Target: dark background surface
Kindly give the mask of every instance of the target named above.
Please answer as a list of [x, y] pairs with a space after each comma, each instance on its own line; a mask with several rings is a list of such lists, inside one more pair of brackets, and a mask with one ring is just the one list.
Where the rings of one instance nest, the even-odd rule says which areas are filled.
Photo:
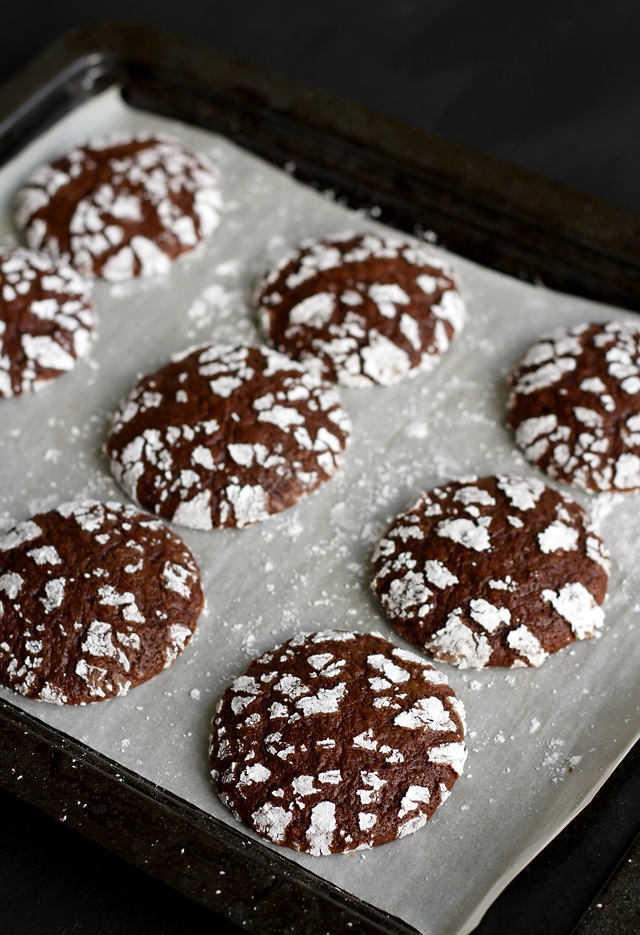
[[[61, 3], [27, 0], [3, 6], [0, 33], [0, 81], [12, 75], [52, 42], [82, 24], [124, 19], [145, 22], [221, 49], [311, 83], [407, 121], [437, 135], [469, 145], [640, 213], [640, 68], [637, 45], [640, 28], [640, 4], [635, 0], [571, 0], [518, 4], [494, 0], [432, 0], [420, 3], [413, 0], [326, 0], [321, 4], [288, 0], [181, 0], [163, 8], [151, 0], [65, 0]], [[7, 794], [0, 793], [0, 931], [17, 935], [164, 935], [241, 931], [214, 919], [212, 914]], [[637, 846], [623, 860], [611, 883], [592, 900], [578, 935], [629, 935], [640, 932], [640, 851]], [[562, 859], [562, 850], [549, 852], [548, 861]], [[624, 800], [615, 819], [624, 824]], [[549, 924], [550, 935], [565, 933]]]

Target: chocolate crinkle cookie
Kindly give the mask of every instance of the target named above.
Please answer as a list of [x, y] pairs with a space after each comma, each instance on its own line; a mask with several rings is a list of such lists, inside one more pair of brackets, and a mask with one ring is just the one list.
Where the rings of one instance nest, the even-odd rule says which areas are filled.
[[248, 526], [296, 504], [335, 474], [342, 462], [351, 430], [350, 419], [342, 406], [336, 388], [283, 355], [267, 347], [211, 343], [188, 349], [154, 374], [145, 376], [122, 401], [114, 416], [105, 447], [113, 475], [127, 493], [145, 508], [178, 524], [199, 529]]
[[281, 260], [259, 283], [256, 294], [259, 322], [269, 344], [288, 355], [319, 367], [326, 378], [348, 386], [389, 385], [434, 365], [463, 327], [466, 310], [453, 269], [420, 242], [376, 233], [347, 233], [325, 239], [307, 240]]
[[463, 769], [467, 754], [463, 706], [443, 675], [415, 654], [399, 649], [377, 633], [363, 634], [343, 630], [301, 634], [257, 659], [224, 691], [212, 725], [210, 749], [211, 774], [219, 796], [239, 820], [273, 843], [316, 856], [385, 844], [419, 829], [447, 797]]
[[628, 319], [555, 328], [530, 346], [511, 373], [507, 423], [526, 458], [552, 477], [581, 489], [594, 492], [634, 491], [640, 489], [640, 325]]
[[85, 357], [89, 352], [95, 325], [95, 315], [90, 285], [68, 264], [39, 251], [7, 247], [0, 250], [0, 396], [5, 398], [24, 395], [40, 389], [54, 379], [73, 369], [78, 359]]
[[116, 502], [82, 500], [70, 502], [21, 523], [0, 537], [0, 682], [26, 697], [59, 704], [82, 705], [125, 694], [132, 688], [148, 680], [172, 664], [191, 639], [204, 603], [199, 570], [191, 553], [183, 541], [158, 520], [133, 508]]
[[488, 666], [520, 667], [541, 665], [549, 655], [575, 641], [598, 635], [603, 622], [602, 604], [606, 597], [609, 571], [609, 553], [581, 504], [534, 478], [502, 475], [452, 481], [421, 496], [408, 510], [399, 515], [373, 551], [372, 584], [389, 619], [400, 634], [438, 660], [455, 664], [462, 669], [478, 669]]
[[39, 167], [18, 191], [14, 205], [16, 223], [27, 245], [68, 261], [83, 274], [114, 282], [129, 280], [135, 277], [166, 273], [175, 259], [192, 250], [218, 226], [222, 201], [217, 170], [202, 156], [191, 153], [178, 140], [163, 135], [116, 133], [74, 145], [49, 163]]

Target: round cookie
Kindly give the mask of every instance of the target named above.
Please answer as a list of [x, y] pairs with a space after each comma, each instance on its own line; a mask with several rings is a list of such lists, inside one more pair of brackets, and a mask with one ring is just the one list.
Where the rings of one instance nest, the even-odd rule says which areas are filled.
[[204, 603], [199, 571], [192, 554], [183, 541], [158, 520], [134, 508], [115, 502], [78, 500], [34, 516], [0, 537], [0, 682], [26, 697], [59, 704], [82, 705], [125, 694], [172, 664], [191, 639]]
[[402, 636], [441, 661], [452, 663], [463, 669], [478, 669], [488, 666], [540, 666], [548, 656], [574, 641], [596, 636], [603, 622], [602, 604], [607, 594], [609, 555], [583, 507], [568, 496], [533, 478], [502, 475], [457, 480], [426, 493], [397, 518], [374, 550], [372, 584], [392, 625]]
[[26, 244], [67, 260], [83, 274], [115, 282], [129, 280], [135, 277], [166, 273], [176, 258], [193, 249], [215, 229], [219, 222], [221, 199], [217, 171], [201, 156], [190, 153], [179, 141], [164, 135], [116, 133], [77, 144], [36, 170], [18, 191], [14, 205], [15, 221]]
[[134, 500], [154, 513], [190, 528], [245, 527], [294, 505], [330, 478], [340, 466], [351, 430], [350, 418], [342, 407], [336, 388], [269, 347], [211, 343], [189, 349], [152, 375], [145, 376], [121, 402], [113, 418], [105, 448], [114, 477]]
[[560, 327], [545, 334], [526, 351], [510, 375], [510, 396], [508, 404], [507, 424], [514, 434], [516, 443], [530, 461], [552, 477], [586, 491], [632, 491], [640, 489], [640, 324], [625, 320]]
[[43, 387], [51, 380], [73, 369], [77, 361], [88, 353], [95, 325], [95, 317], [89, 284], [65, 262], [53, 259], [46, 254], [22, 248], [2, 248], [0, 252], [0, 397], [6, 398], [28, 394]]
[[345, 631], [328, 631], [299, 635], [256, 660], [223, 693], [212, 726], [210, 746], [211, 774], [218, 793], [236, 817], [272, 843], [317, 856], [384, 844], [418, 830], [448, 796], [466, 761], [464, 709], [445, 677], [413, 653], [401, 650], [376, 633], [362, 634]]
[[318, 365], [326, 378], [348, 386], [389, 385], [434, 365], [464, 325], [465, 308], [453, 269], [422, 244], [395, 236], [370, 233], [346, 233], [329, 239], [307, 240], [281, 260], [259, 283], [256, 295], [259, 323], [269, 343], [292, 358]]

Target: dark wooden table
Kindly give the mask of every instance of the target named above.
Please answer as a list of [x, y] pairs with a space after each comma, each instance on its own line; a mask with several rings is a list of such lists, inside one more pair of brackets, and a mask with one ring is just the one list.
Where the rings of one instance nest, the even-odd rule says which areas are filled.
[[[157, 0], [65, 0], [62, 4], [39, 0], [3, 5], [0, 35], [0, 82], [19, 71], [37, 54], [74, 27], [106, 20], [137, 20], [189, 37], [319, 86], [409, 122], [438, 135], [470, 146], [640, 213], [640, 70], [636, 46], [640, 28], [640, 4], [631, 0], [600, 2], [541, 0], [532, 5], [499, 1], [432, 0], [428, 3], [415, 0], [326, 0], [321, 4], [273, 0], [185, 0], [162, 7]], [[167, 935], [241, 931], [8, 794], [0, 792], [0, 930], [15, 935]], [[629, 935], [640, 932], [640, 849], [628, 832], [629, 853], [620, 852], [619, 843], [638, 817], [627, 815], [637, 788], [639, 756], [624, 764], [608, 784], [609, 797], [602, 797], [602, 810], [607, 810], [606, 832], [594, 843], [587, 822], [579, 819], [560, 845], [553, 845], [527, 873], [535, 884], [536, 873], [567, 866], [587, 846], [594, 848], [594, 860], [608, 846], [610, 872], [585, 882], [585, 914], [574, 935]], [[524, 929], [507, 927], [503, 916], [487, 917], [496, 933]], [[567, 935], [550, 921], [548, 935]]]

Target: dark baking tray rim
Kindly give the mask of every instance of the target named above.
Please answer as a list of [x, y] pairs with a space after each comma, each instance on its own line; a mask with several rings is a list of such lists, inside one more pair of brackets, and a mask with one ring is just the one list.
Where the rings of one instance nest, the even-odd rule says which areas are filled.
[[[119, 86], [129, 104], [218, 132], [351, 207], [372, 212], [386, 223], [417, 235], [437, 231], [439, 244], [471, 260], [512, 276], [625, 309], [640, 311], [640, 217], [624, 209], [438, 137], [349, 101], [194, 41], [138, 22], [106, 22], [65, 35], [0, 88], [0, 166], [64, 115], [108, 87]], [[162, 788], [146, 780], [0, 698], [0, 786], [250, 932], [270, 934], [286, 932], [412, 933], [415, 929], [347, 893]], [[475, 931], [480, 935], [516, 930], [523, 935], [572, 932], [640, 835], [640, 746], [638, 742], [580, 814], [498, 896]]]

